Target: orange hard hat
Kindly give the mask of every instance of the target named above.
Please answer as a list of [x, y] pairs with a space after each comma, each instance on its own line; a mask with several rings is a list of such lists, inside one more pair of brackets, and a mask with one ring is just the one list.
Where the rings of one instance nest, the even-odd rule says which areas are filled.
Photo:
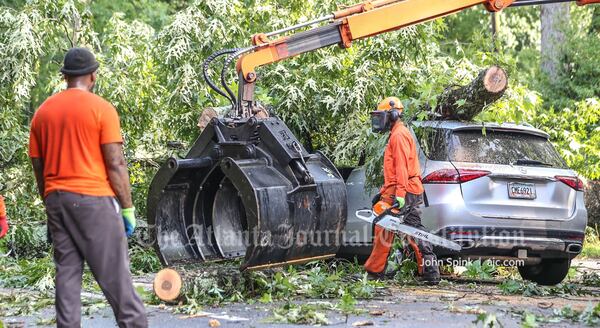
[[398, 110], [401, 114], [404, 109], [404, 107], [402, 103], [399, 98], [395, 97], [387, 97], [378, 104], [377, 109], [377, 110], [382, 111], [388, 111], [394, 109]]

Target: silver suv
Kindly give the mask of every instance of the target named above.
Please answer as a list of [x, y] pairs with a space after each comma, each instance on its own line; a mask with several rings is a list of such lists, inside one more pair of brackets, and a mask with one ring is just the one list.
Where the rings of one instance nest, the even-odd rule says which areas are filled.
[[[461, 244], [464, 249], [459, 253], [437, 248], [438, 257], [448, 259], [491, 259], [517, 264], [522, 278], [549, 286], [561, 282], [568, 273], [571, 260], [581, 252], [587, 220], [587, 213], [584, 203], [582, 182], [574, 171], [569, 169], [549, 141], [546, 132], [524, 125], [484, 123], [467, 123], [448, 121], [413, 122], [412, 130], [417, 141], [425, 193], [422, 218], [424, 226], [431, 231]], [[365, 175], [363, 168], [356, 168], [347, 177], [348, 217], [341, 253], [368, 255], [372, 241], [372, 227], [355, 217], [356, 210], [371, 207], [371, 197], [377, 190], [364, 191]]]

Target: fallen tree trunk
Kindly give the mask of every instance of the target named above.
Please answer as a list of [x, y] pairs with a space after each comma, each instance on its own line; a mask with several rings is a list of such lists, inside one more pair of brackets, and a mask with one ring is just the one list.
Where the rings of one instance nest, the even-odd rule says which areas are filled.
[[482, 70], [472, 82], [465, 86], [459, 86], [448, 88], [438, 97], [438, 104], [435, 111], [438, 115], [438, 119], [445, 120], [453, 120], [470, 121], [488, 105], [494, 102], [502, 97], [508, 85], [508, 78], [506, 72], [501, 68], [497, 66], [493, 66], [487, 69]]

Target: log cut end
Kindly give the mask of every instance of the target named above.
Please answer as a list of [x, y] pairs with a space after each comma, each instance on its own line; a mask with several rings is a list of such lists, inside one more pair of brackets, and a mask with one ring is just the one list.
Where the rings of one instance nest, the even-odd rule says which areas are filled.
[[176, 300], [179, 296], [182, 288], [182, 278], [176, 271], [172, 269], [167, 268], [158, 272], [154, 280], [153, 287], [154, 291], [158, 298], [164, 301], [168, 302]]
[[498, 93], [503, 92], [507, 88], [508, 84], [508, 78], [506, 72], [501, 68], [497, 66], [493, 66], [487, 70], [483, 79], [483, 83], [486, 90], [492, 93]]
[[489, 105], [501, 98], [508, 86], [508, 77], [505, 71], [496, 65], [481, 71], [480, 71], [476, 78], [468, 84], [463, 86], [447, 88], [438, 98], [438, 105], [435, 111], [439, 114], [438, 119], [447, 120], [471, 121], [474, 117], [480, 113]]

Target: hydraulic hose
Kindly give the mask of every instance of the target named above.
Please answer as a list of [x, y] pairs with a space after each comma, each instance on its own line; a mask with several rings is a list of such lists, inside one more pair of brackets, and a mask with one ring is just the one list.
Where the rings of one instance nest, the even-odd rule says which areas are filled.
[[227, 69], [231, 64], [233, 60], [243, 54], [252, 51], [257, 47], [251, 47], [240, 49], [236, 49], [237, 51], [228, 56], [224, 63], [221, 73], [221, 84], [225, 89], [230, 97], [233, 101], [234, 107], [237, 103], [237, 98], [233, 92], [229, 87], [226, 82], [226, 73]]
[[212, 61], [219, 57], [227, 54], [231, 54], [239, 51], [239, 48], [233, 48], [231, 49], [223, 49], [212, 54], [203, 62], [203, 75], [204, 79], [207, 83], [211, 89], [212, 89], [220, 95], [228, 99], [232, 104], [232, 106], [235, 106], [235, 98], [230, 97], [231, 93], [227, 94], [227, 93], [216, 86], [213, 82], [208, 75], [208, 69]]

